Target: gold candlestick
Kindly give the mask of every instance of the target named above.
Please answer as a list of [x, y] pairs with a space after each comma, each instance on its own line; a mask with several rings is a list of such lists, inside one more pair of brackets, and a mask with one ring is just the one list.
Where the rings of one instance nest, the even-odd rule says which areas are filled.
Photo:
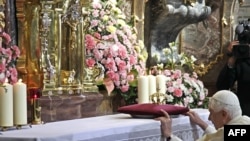
[[43, 122], [41, 120], [41, 107], [39, 102], [39, 98], [34, 97], [32, 100], [32, 124], [42, 124]]
[[39, 100], [40, 100], [41, 93], [39, 88], [30, 88], [29, 91], [30, 104], [31, 114], [31, 124], [43, 124], [42, 120], [41, 119], [41, 108]]

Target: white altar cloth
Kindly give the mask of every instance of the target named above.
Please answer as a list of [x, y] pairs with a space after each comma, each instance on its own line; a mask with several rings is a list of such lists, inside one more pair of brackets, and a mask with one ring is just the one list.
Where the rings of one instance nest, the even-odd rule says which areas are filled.
[[[55, 122], [48, 123], [41, 125], [32, 125], [32, 128], [28, 127], [17, 130], [12, 130], [4, 131], [0, 133], [0, 141], [161, 141], [160, 122], [153, 119], [145, 119], [131, 118], [131, 116], [127, 114], [113, 114], [115, 115], [97, 116], [99, 117], [86, 118], [71, 120]], [[193, 141], [199, 137], [203, 134], [203, 132], [200, 127], [192, 124], [187, 116], [181, 115], [177, 117], [173, 117], [173, 133], [186, 141]], [[203, 119], [208, 121], [208, 110], [204, 109], [194, 109]]]

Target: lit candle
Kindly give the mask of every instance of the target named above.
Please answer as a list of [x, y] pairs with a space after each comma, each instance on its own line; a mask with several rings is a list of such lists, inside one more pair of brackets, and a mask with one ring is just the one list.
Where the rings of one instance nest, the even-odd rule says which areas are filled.
[[0, 126], [5, 127], [9, 127], [13, 126], [13, 86], [11, 84], [7, 83], [7, 79], [6, 82], [3, 84], [4, 85], [0, 87]]
[[22, 82], [21, 78], [18, 82], [13, 85], [13, 91], [14, 107], [14, 124], [17, 125], [23, 125], [27, 124], [27, 88], [26, 84], [22, 83]]
[[166, 77], [163, 75], [158, 75], [157, 74], [156, 79], [157, 88], [159, 88], [159, 92], [165, 94], [166, 92]]
[[148, 81], [148, 77], [146, 76], [140, 76], [138, 79], [138, 102], [139, 104], [144, 103], [149, 103], [149, 96]]
[[[156, 93], [156, 77], [152, 75], [148, 75], [148, 84], [149, 92], [149, 96], [155, 93]], [[151, 99], [150, 98], [150, 103], [152, 103]]]

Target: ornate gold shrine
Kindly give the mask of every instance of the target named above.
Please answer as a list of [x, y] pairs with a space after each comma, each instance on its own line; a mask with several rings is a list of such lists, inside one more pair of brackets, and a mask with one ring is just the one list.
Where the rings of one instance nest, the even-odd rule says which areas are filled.
[[[60, 94], [79, 94], [83, 92], [97, 92], [98, 90], [93, 81], [93, 80], [100, 72], [100, 68], [86, 69], [85, 66], [84, 38], [85, 30], [88, 26], [87, 24], [86, 9], [92, 0], [16, 0], [16, 8], [18, 23], [18, 42], [22, 53], [17, 63], [17, 68], [19, 72], [19, 77], [23, 79], [27, 84], [28, 88], [42, 88], [43, 95]], [[144, 3], [140, 5], [138, 1], [127, 0], [130, 9], [127, 15], [132, 15], [132, 12], [138, 15], [139, 19], [143, 19]], [[140, 20], [135, 24], [137, 28], [141, 28], [138, 31], [138, 39], [143, 39], [143, 32], [142, 28], [143, 20]]]
[[17, 8], [17, 13], [19, 28], [19, 42], [21, 45], [22, 55], [18, 61], [17, 66], [22, 78], [27, 82], [28, 87], [37, 87], [43, 89], [43, 94], [62, 94], [60, 93], [78, 94], [82, 93], [84, 83], [88, 83], [85, 91], [97, 91], [97, 87], [91, 82], [84, 81], [85, 77], [85, 71], [88, 71], [83, 67], [85, 66], [84, 61], [84, 31], [87, 26], [86, 23], [86, 11], [83, 9], [88, 5], [89, 1], [69, 0], [29, 0], [23, 1], [20, 0], [16, 2]]

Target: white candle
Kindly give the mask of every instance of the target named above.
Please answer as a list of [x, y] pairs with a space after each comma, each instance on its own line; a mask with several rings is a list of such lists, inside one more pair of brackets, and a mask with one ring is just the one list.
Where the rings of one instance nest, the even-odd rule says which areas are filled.
[[23, 125], [27, 124], [27, 88], [26, 84], [22, 83], [22, 80], [19, 80], [18, 82], [13, 85], [13, 92], [14, 112], [14, 124], [17, 125]]
[[[148, 75], [148, 84], [149, 92], [149, 96], [155, 93], [156, 93], [156, 77], [152, 75]], [[151, 98], [150, 100], [149, 100], [151, 104], [152, 102]]]
[[138, 102], [139, 104], [144, 103], [149, 103], [149, 96], [148, 81], [148, 77], [146, 76], [140, 76], [138, 79]]
[[163, 75], [157, 75], [156, 78], [156, 84], [157, 86], [155, 87], [159, 88], [159, 92], [165, 94], [166, 92], [166, 77]]
[[0, 126], [4, 127], [8, 127], [13, 126], [13, 86], [10, 84], [6, 82], [3, 84], [4, 86], [3, 88], [1, 85], [0, 90]]

